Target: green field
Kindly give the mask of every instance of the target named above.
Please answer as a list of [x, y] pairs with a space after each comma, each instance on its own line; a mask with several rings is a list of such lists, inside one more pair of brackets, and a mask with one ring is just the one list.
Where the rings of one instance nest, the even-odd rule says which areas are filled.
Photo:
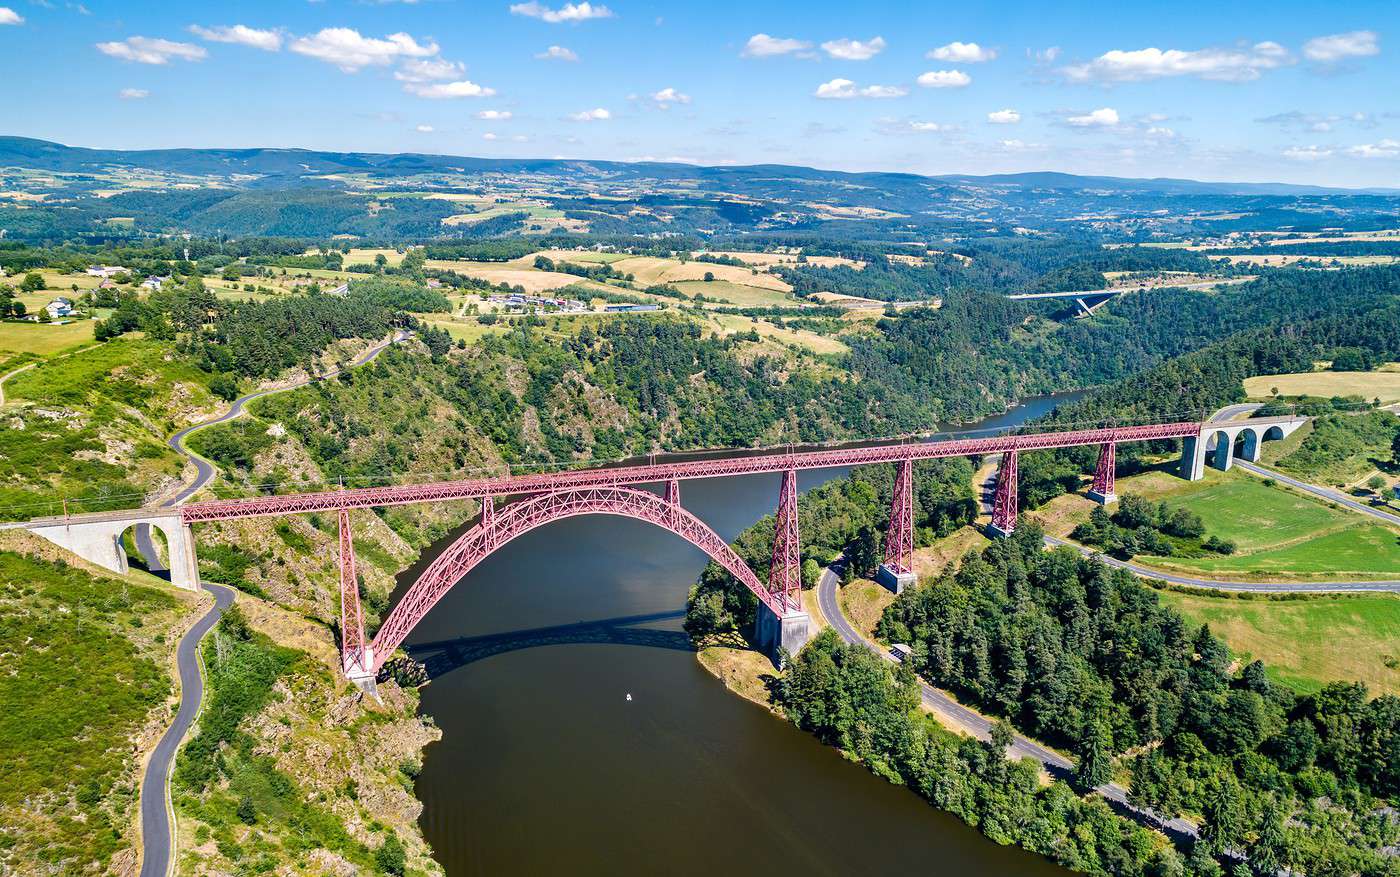
[[1247, 578], [1383, 578], [1400, 576], [1400, 533], [1348, 511], [1339, 510], [1279, 487], [1271, 487], [1249, 476], [1235, 475], [1192, 484], [1165, 497], [1170, 506], [1185, 506], [1201, 516], [1208, 533], [1236, 542], [1238, 553], [1228, 556], [1213, 554], [1198, 558], [1141, 557], [1145, 563], [1163, 568]]
[[155, 709], [162, 709], [172, 685], [165, 665], [177, 622], [186, 605], [166, 588], [146, 587], [134, 575], [123, 581], [96, 578], [66, 565], [47, 562], [0, 550], [0, 651], [7, 655], [5, 672], [0, 675], [0, 760], [6, 780], [0, 784], [0, 845], [6, 874], [91, 874], [119, 872], [123, 867], [112, 859], [133, 847], [137, 773], [141, 757], [132, 746]]
[[1392, 455], [1391, 444], [1400, 426], [1400, 419], [1387, 411], [1373, 411], [1362, 414], [1325, 416], [1314, 419], [1307, 424], [1310, 429], [1298, 445], [1285, 455], [1277, 459], [1275, 465], [1279, 470], [1314, 483], [1346, 486], [1365, 479], [1380, 467], [1389, 463]]
[[1400, 693], [1400, 596], [1384, 594], [1348, 595], [1324, 595], [1293, 599], [1250, 599], [1237, 597], [1162, 592], [1162, 601], [1180, 610], [1192, 623], [1205, 623], [1230, 646], [1241, 660], [1263, 659], [1274, 677], [1303, 691], [1313, 691], [1330, 681], [1363, 681], [1376, 693]]
[[502, 333], [508, 331], [510, 323], [506, 322], [499, 322], [493, 325], [486, 325], [474, 322], [467, 323], [461, 322], [446, 322], [432, 321], [431, 325], [436, 328], [446, 330], [454, 340], [464, 340], [469, 344], [473, 344], [486, 335], [494, 333]]
[[742, 307], [795, 306], [793, 296], [777, 290], [759, 288], [724, 280], [705, 281], [704, 280], [674, 282], [670, 284], [690, 296], [702, 294], [708, 298], [718, 300]]
[[20, 322], [0, 322], [0, 352], [31, 353], [41, 356], [49, 356], [93, 342], [94, 320], [81, 320], [60, 325]]

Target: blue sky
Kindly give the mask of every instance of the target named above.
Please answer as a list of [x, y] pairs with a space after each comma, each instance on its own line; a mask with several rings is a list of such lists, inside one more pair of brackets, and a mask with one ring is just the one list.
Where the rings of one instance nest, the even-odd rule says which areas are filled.
[[100, 148], [293, 146], [327, 150], [414, 151], [489, 156], [683, 160], [704, 163], [788, 163], [849, 170], [893, 170], [932, 174], [1043, 171], [1400, 187], [1400, 2], [956, 3], [828, 3], [449, 0], [248, 0], [234, 4], [90, 0], [0, 0], [0, 73], [8, 84], [1, 132]]

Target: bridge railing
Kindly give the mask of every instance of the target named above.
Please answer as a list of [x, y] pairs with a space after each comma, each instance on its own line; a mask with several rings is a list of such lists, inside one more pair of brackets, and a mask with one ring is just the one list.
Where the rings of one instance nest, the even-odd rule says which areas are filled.
[[738, 475], [781, 472], [793, 469], [818, 469], [988, 454], [1155, 440], [1199, 435], [1203, 425], [1198, 421], [1180, 422], [947, 440], [906, 442], [858, 447], [776, 453], [486, 478], [441, 481], [421, 484], [360, 488], [192, 503], [181, 508], [182, 518], [188, 523], [296, 513], [470, 499], [592, 487], [615, 486]]

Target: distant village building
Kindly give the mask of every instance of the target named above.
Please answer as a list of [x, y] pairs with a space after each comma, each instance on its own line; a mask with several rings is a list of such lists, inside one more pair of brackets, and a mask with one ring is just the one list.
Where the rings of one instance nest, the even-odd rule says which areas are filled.
[[140, 288], [152, 291], [160, 291], [162, 287], [165, 283], [169, 282], [170, 278], [153, 275], [146, 278], [140, 285]]
[[111, 279], [105, 279], [98, 285], [97, 289], [102, 290], [117, 289], [118, 285]]
[[436, 278], [429, 278], [426, 282], [426, 286], [431, 289], [437, 289], [442, 287], [442, 282]]
[[612, 313], [630, 313], [651, 312], [660, 310], [661, 306], [654, 304], [618, 304], [605, 306], [605, 311]]
[[69, 299], [60, 297], [52, 301], [45, 306], [45, 309], [51, 319], [70, 316], [74, 313], [72, 303]]
[[350, 290], [349, 284], [345, 283], [338, 286], [333, 289], [327, 291], [326, 294], [341, 297], [347, 296]]
[[127, 268], [120, 266], [103, 266], [93, 265], [86, 268], [86, 274], [90, 276], [99, 277], [106, 279], [114, 277], [119, 274], [130, 273]]
[[525, 295], [516, 293], [504, 296], [489, 296], [488, 301], [503, 306], [509, 309], [522, 309], [529, 306], [545, 308], [551, 308], [567, 312], [578, 312], [587, 310], [587, 303], [579, 300], [556, 298], [549, 298]]

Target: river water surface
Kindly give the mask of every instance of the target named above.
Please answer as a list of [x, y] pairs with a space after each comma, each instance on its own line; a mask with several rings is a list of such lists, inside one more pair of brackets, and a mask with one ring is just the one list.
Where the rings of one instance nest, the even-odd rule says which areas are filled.
[[[509, 543], [477, 567], [438, 604], [407, 640], [440, 674], [422, 690], [422, 711], [436, 719], [444, 738], [428, 748], [416, 791], [425, 806], [421, 828], [448, 875], [578, 874], [767, 875], [784, 872], [831, 874], [1063, 875], [1063, 871], [1028, 853], [996, 846], [968, 826], [842, 758], [838, 752], [730, 692], [697, 662], [680, 630], [685, 597], [708, 558], [679, 537], [639, 521], [592, 515], [556, 522]], [[682, 482], [682, 503], [728, 540], [775, 508], [778, 474]], [[1014, 426], [1073, 396], [1036, 400], [970, 428]], [[401, 576], [395, 599], [454, 537], [453, 533]], [[798, 473], [801, 490], [844, 473], [838, 469]]]

